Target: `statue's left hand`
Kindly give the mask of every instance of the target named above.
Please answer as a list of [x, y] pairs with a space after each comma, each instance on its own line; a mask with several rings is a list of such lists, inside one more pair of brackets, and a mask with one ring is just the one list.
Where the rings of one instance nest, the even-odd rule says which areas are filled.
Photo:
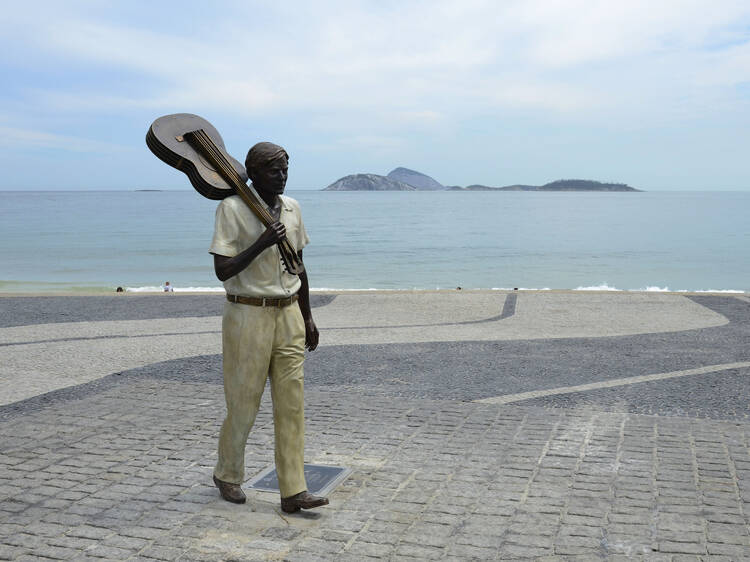
[[310, 319], [305, 320], [305, 346], [308, 351], [313, 351], [317, 348], [319, 340], [319, 332], [312, 318], [308, 318]]

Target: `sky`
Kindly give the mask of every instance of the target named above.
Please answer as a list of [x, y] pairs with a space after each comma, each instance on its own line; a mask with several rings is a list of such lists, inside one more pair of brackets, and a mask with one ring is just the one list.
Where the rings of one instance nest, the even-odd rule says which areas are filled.
[[648, 1], [508, 0], [211, 2], [210, 1], [4, 1], [0, 22], [0, 157], [2, 190], [79, 189], [192, 189], [185, 176], [153, 157], [144, 143], [145, 133], [157, 116], [194, 112], [218, 128], [230, 153], [241, 161], [254, 142], [270, 141], [284, 146], [291, 156], [288, 189], [320, 189], [351, 173], [386, 174], [400, 165], [427, 174], [446, 185], [542, 184], [561, 178], [622, 182], [644, 190], [750, 190], [750, 2], [713, 0]]

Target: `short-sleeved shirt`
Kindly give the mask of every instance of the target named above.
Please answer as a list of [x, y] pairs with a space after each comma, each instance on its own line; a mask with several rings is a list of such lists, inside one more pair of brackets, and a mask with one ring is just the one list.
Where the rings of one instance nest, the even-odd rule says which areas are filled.
[[[283, 298], [295, 294], [301, 286], [299, 276], [290, 274], [285, 270], [278, 247], [276, 243], [260, 253], [243, 271], [223, 282], [227, 294], [257, 297]], [[229, 257], [233, 257], [250, 247], [266, 229], [264, 225], [237, 194], [224, 199], [217, 207], [213, 240], [209, 249], [210, 253]], [[285, 226], [287, 238], [297, 252], [305, 247], [309, 241], [302, 219], [299, 205], [297, 201], [281, 194], [281, 205], [280, 222]], [[260, 203], [266, 205], [259, 197]]]

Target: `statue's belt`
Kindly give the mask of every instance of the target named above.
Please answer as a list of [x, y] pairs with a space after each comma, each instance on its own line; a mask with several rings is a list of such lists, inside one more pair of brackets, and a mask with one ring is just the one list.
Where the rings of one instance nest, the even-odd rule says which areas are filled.
[[256, 306], [271, 307], [275, 307], [282, 308], [292, 304], [298, 300], [298, 293], [286, 298], [252, 297], [228, 294], [227, 295], [227, 300], [234, 303]]

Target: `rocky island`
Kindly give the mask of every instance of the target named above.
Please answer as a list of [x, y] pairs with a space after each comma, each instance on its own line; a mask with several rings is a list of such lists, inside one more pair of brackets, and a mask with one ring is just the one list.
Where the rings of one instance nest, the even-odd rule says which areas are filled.
[[398, 167], [385, 176], [374, 174], [356, 174], [345, 176], [323, 189], [327, 191], [477, 191], [579, 191], [590, 192], [594, 191], [611, 192], [636, 192], [640, 190], [623, 183], [605, 183], [591, 180], [571, 179], [556, 180], [540, 186], [518, 184], [499, 187], [493, 187], [475, 184], [464, 187], [458, 186], [444, 186], [428, 175], [406, 168]]
[[541, 186], [525, 185], [513, 185], [501, 187], [492, 187], [481, 185], [471, 185], [466, 187], [452, 186], [449, 190], [474, 191], [582, 191], [628, 192], [634, 192], [643, 191], [622, 183], [604, 183], [590, 180], [572, 179], [565, 179], [550, 182]]
[[353, 174], [341, 178], [324, 189], [327, 191], [417, 191], [416, 187], [388, 177], [374, 174]]

